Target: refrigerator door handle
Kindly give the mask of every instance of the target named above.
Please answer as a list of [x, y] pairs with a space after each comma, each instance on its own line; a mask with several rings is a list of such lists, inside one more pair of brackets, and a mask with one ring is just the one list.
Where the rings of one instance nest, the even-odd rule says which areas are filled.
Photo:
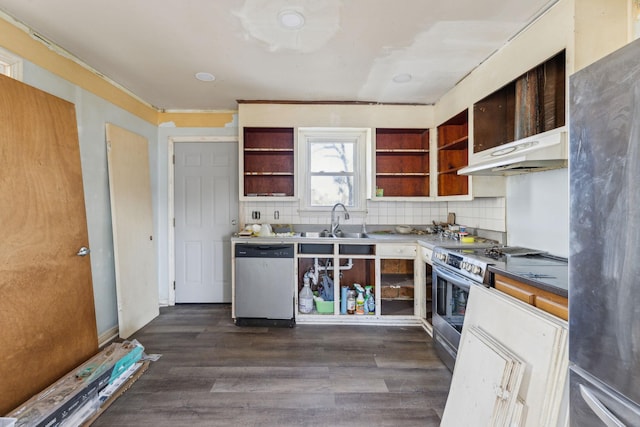
[[587, 387], [580, 383], [579, 387], [581, 396], [587, 404], [603, 423], [608, 427], [625, 427], [625, 424], [623, 423], [609, 411], [606, 407]]

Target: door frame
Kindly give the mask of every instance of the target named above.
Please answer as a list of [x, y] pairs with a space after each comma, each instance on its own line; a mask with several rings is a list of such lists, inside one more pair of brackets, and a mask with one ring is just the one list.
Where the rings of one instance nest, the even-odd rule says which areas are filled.
[[[168, 276], [169, 279], [167, 284], [168, 290], [168, 306], [175, 306], [175, 229], [174, 225], [175, 211], [175, 200], [174, 196], [175, 180], [174, 144], [184, 142], [201, 143], [232, 142], [238, 144], [239, 140], [238, 136], [176, 136], [168, 138], [168, 192], [167, 196], [168, 204]], [[238, 218], [242, 218], [243, 205], [239, 202], [239, 214]]]

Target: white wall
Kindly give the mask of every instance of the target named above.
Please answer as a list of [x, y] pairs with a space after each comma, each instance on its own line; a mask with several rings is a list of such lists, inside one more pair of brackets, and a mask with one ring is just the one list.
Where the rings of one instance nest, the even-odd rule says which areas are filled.
[[568, 168], [556, 170], [511, 176], [507, 180], [506, 216], [507, 226], [507, 244], [514, 246], [521, 246], [544, 250], [554, 255], [568, 257], [569, 247], [569, 191]]
[[157, 199], [157, 183], [156, 170], [153, 166], [156, 155], [157, 127], [108, 102], [25, 60], [23, 75], [24, 82], [75, 104], [79, 135], [79, 140], [89, 240], [89, 246], [91, 250], [91, 263], [97, 327], [99, 336], [113, 330], [118, 325], [113, 247], [105, 133], [105, 123], [110, 122], [144, 136], [150, 141], [150, 153], [152, 192], [154, 203]]

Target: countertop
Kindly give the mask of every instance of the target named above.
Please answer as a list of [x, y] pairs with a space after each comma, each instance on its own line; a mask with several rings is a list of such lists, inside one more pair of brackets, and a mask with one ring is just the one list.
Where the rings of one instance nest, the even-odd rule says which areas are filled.
[[286, 236], [254, 237], [250, 236], [241, 236], [235, 235], [231, 237], [232, 242], [252, 243], [256, 244], [267, 243], [276, 243], [280, 244], [293, 243], [319, 243], [330, 244], [334, 243], [345, 244], [367, 244], [390, 243], [417, 243], [425, 247], [432, 249], [437, 246], [450, 248], [463, 247], [490, 247], [496, 243], [484, 243], [480, 242], [466, 243], [461, 243], [460, 241], [446, 238], [442, 238], [436, 234], [410, 234], [388, 233], [374, 233], [368, 233], [368, 238], [352, 238], [302, 237], [298, 235]]
[[[508, 256], [506, 260], [489, 266], [489, 271], [507, 276], [513, 279], [564, 297], [568, 297], [568, 261], [553, 257], [535, 256]], [[437, 246], [451, 248], [492, 247], [495, 243], [478, 241], [471, 243], [463, 243], [457, 240], [440, 237], [436, 234], [415, 234], [381, 233], [369, 233], [367, 238], [350, 238], [302, 237], [298, 235], [261, 237], [243, 236], [235, 235], [230, 239], [234, 242], [258, 244], [271, 243], [284, 244], [288, 243], [295, 244], [299, 243], [348, 244], [365, 244], [396, 243], [419, 244], [424, 247], [431, 249]]]
[[534, 256], [514, 256], [512, 257], [507, 257], [505, 261], [489, 266], [489, 271], [495, 273], [500, 274], [513, 279], [564, 297], [568, 297], [568, 262], [562, 259], [558, 259], [554, 257]]

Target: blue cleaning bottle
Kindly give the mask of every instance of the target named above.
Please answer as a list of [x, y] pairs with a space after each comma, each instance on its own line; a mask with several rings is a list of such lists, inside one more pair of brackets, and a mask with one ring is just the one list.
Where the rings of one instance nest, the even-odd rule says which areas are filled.
[[365, 287], [366, 295], [366, 299], [365, 303], [366, 309], [366, 313], [373, 315], [375, 315], [375, 296], [373, 293], [373, 286], [369, 285]]
[[341, 314], [347, 314], [347, 304], [348, 290], [348, 286], [343, 286], [341, 287], [341, 291], [340, 310]]

